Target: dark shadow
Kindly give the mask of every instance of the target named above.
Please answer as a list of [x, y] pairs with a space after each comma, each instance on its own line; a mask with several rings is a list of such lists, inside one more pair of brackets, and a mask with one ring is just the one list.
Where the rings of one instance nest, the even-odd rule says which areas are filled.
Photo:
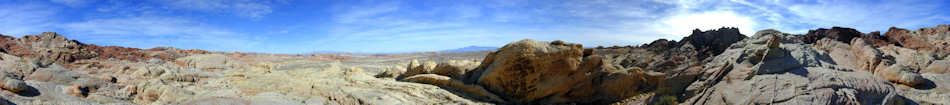
[[921, 105], [915, 101], [902, 96], [899, 96], [899, 94], [897, 98], [901, 98], [903, 100], [905, 105]]
[[9, 100], [2, 98], [0, 98], [0, 105], [16, 105], [18, 104], [9, 101]]
[[924, 81], [921, 83], [915, 86], [913, 86], [913, 88], [923, 90], [929, 90], [937, 87], [937, 85], [932, 81], [928, 79], [924, 78]]
[[[493, 101], [489, 99], [484, 98], [473, 95], [470, 94], [465, 92], [459, 88], [448, 86], [436, 85], [434, 85], [439, 87], [442, 89], [447, 91], [460, 97], [474, 101], [491, 103], [500, 104], [507, 104]], [[426, 84], [424, 83], [419, 83], [422, 84]], [[430, 84], [428, 85], [432, 85], [434, 84]], [[413, 83], [415, 83], [414, 81]]]
[[27, 86], [27, 89], [22, 92], [17, 92], [16, 94], [20, 95], [21, 96], [30, 97], [39, 96], [41, 94], [40, 91], [39, 91], [35, 88], [31, 86]]
[[803, 77], [807, 77], [809, 73], [804, 67], [800, 67], [802, 68], [799, 68], [787, 71], [787, 73], [792, 73], [790, 74], [798, 75]]

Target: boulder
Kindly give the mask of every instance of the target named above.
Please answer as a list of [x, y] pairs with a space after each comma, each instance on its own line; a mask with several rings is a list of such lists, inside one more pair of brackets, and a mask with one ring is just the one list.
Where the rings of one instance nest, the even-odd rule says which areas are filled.
[[518, 102], [532, 102], [551, 95], [566, 92], [573, 86], [589, 78], [585, 73], [591, 70], [581, 69], [583, 49], [581, 44], [566, 43], [562, 41], [544, 42], [540, 42], [529, 39], [523, 40], [511, 43], [490, 54], [480, 66], [481, 70], [476, 70], [481, 74], [472, 78], [479, 84], [487, 87], [487, 89]]
[[11, 77], [13, 75], [5, 72], [0, 72], [0, 82], [0, 88], [14, 93], [20, 93], [25, 91], [30, 88], [23, 80], [21, 80]]
[[432, 71], [431, 73], [435, 74], [442, 75], [454, 78], [459, 79], [467, 72], [471, 70], [472, 70], [478, 66], [478, 62], [471, 60], [461, 60], [457, 61], [455, 60], [451, 60], [447, 62], [442, 62], [436, 65], [436, 66]]
[[859, 38], [856, 38], [851, 41], [851, 45], [850, 49], [854, 54], [855, 59], [852, 61], [858, 61], [851, 66], [856, 69], [867, 70], [876, 70], [877, 65], [879, 65], [881, 61], [883, 56], [881, 51], [880, 51], [876, 48], [867, 40]]
[[83, 78], [74, 83], [66, 92], [71, 95], [73, 95], [79, 97], [85, 97], [89, 96], [91, 92], [92, 93], [96, 92], [99, 88], [103, 87], [107, 84], [109, 84], [105, 81], [104, 81], [97, 79]]
[[417, 60], [412, 60], [408, 66], [406, 72], [400, 75], [398, 79], [400, 79], [411, 76], [421, 74], [429, 74], [433, 72], [437, 65], [437, 63], [430, 61], [422, 63], [418, 63], [420, 62]]
[[889, 67], [880, 71], [873, 73], [889, 81], [893, 82], [910, 86], [914, 86], [918, 84], [922, 83], [925, 81], [923, 77], [919, 74], [915, 72], [916, 70], [910, 67], [901, 65], [893, 65]]

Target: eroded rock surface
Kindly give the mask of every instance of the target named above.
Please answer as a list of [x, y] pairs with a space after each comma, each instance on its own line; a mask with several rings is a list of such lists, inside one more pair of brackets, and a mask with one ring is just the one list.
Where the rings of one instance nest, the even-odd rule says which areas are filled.
[[887, 104], [904, 103], [898, 94], [893, 85], [884, 80], [878, 78], [869, 72], [853, 70], [854, 69], [839, 66], [826, 54], [804, 44], [802, 40], [797, 40], [791, 35], [772, 30], [759, 31], [750, 39], [739, 42], [719, 56], [715, 57], [713, 62], [707, 64], [702, 78], [690, 86], [687, 90], [696, 94], [683, 103], [690, 104]]

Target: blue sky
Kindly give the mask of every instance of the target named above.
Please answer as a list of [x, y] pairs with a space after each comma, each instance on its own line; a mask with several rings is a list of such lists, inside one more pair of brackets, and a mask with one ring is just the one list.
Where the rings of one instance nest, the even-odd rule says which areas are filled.
[[0, 33], [15, 36], [53, 31], [86, 43], [144, 48], [167, 46], [189, 49], [293, 54], [326, 51], [334, 51], [364, 53], [390, 53], [434, 51], [472, 46], [499, 46], [525, 38], [540, 40], [562, 40], [581, 43], [587, 46], [635, 45], [662, 38], [678, 40], [696, 28], [704, 30], [726, 26], [739, 28], [743, 34], [750, 35], [760, 29], [776, 29], [791, 33], [804, 33], [810, 29], [840, 26], [856, 28], [862, 32], [883, 31], [892, 26], [914, 29], [921, 27], [930, 27], [950, 22], [950, 2], [937, 0], [883, 0], [879, 1], [771, 0], [757, 1], [735, 0], [720, 1], [714, 0], [639, 0], [635, 1], [617, 0], [405, 0], [191, 0], [0, 0]]

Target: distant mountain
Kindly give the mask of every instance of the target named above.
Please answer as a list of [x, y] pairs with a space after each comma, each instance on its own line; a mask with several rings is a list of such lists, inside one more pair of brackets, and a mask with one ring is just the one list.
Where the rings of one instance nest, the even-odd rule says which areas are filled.
[[494, 47], [478, 46], [466, 46], [468, 47], [459, 48], [455, 49], [443, 50], [437, 52], [464, 52], [479, 51], [483, 51], [494, 50], [498, 49], [498, 47]]

